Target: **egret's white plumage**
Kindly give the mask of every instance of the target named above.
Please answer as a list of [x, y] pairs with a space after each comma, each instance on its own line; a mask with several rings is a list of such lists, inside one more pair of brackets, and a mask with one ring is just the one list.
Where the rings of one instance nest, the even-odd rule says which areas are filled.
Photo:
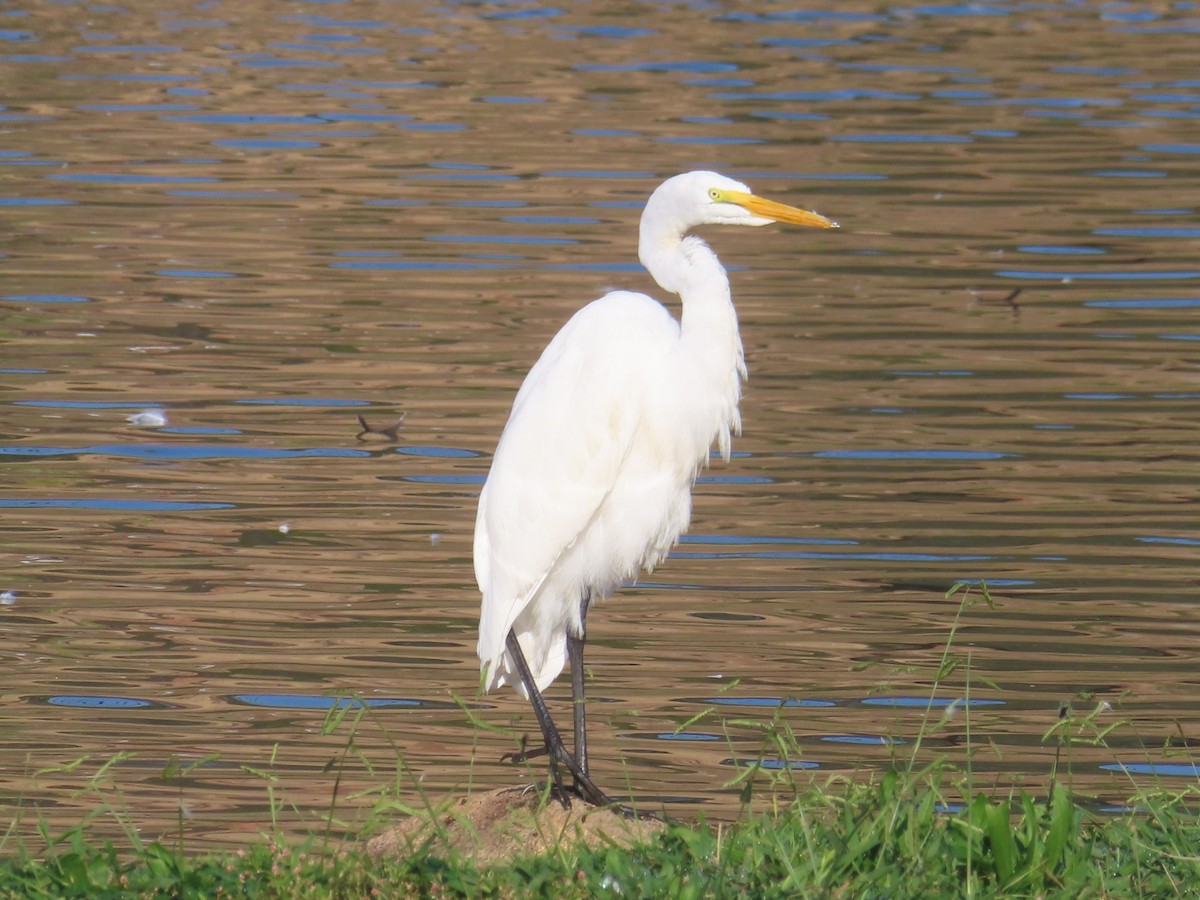
[[[474, 549], [476, 577], [483, 595], [478, 648], [487, 690], [511, 681], [531, 700], [550, 756], [552, 784], [567, 803], [560, 765], [572, 772], [574, 792], [593, 804], [612, 802], [589, 778], [583, 660], [587, 609], [641, 569], [654, 569], [690, 523], [692, 485], [714, 442], [728, 459], [731, 435], [740, 432], [738, 404], [745, 365], [728, 279], [714, 252], [688, 229], [703, 224], [763, 225], [776, 220], [817, 227], [836, 227], [822, 216], [755, 197], [744, 185], [713, 172], [694, 172], [668, 179], [651, 195], [640, 220], [639, 258], [660, 286], [682, 298], [682, 314], [678, 323], [660, 303], [643, 294], [615, 291], [583, 307], [553, 338], [519, 390], [479, 500]], [[568, 751], [540, 692], [562, 672], [568, 658], [571, 663], [575, 753]]]
[[640, 222], [639, 258], [657, 283], [683, 300], [680, 322], [650, 296], [623, 291], [612, 292], [580, 309], [550, 342], [518, 391], [479, 501], [474, 547], [475, 573], [483, 595], [478, 648], [487, 690], [509, 682], [529, 696], [506, 644], [510, 629], [516, 636], [539, 692], [559, 676], [567, 660], [567, 634], [582, 639], [581, 600], [606, 598], [621, 583], [658, 564], [689, 525], [692, 485], [714, 442], [728, 459], [731, 435], [740, 433], [740, 383], [747, 373], [726, 273], [710, 247], [686, 231], [701, 224], [763, 225], [777, 220], [825, 228], [834, 224], [823, 217], [754, 197], [745, 185], [713, 172], [693, 172], [667, 179], [649, 198]]

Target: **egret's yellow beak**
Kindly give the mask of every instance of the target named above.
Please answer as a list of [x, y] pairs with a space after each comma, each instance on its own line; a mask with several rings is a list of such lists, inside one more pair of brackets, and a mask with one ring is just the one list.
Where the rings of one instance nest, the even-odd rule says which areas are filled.
[[810, 227], [825, 228], [839, 228], [837, 223], [817, 213], [800, 209], [762, 198], [752, 194], [735, 191], [724, 191], [724, 198], [729, 202], [737, 204], [755, 216], [775, 221]]

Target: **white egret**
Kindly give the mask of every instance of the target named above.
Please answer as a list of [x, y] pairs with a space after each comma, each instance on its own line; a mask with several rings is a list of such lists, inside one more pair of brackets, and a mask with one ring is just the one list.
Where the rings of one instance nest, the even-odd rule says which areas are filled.
[[[650, 571], [664, 558], [690, 522], [692, 485], [714, 442], [728, 461], [731, 435], [740, 433], [739, 396], [746, 369], [728, 278], [715, 253], [688, 229], [705, 224], [762, 226], [776, 221], [822, 228], [838, 227], [823, 216], [757, 197], [743, 184], [714, 172], [697, 171], [671, 177], [652, 193], [640, 218], [639, 258], [657, 284], [682, 298], [682, 320], [676, 321], [661, 303], [644, 294], [616, 290], [579, 309], [550, 342], [518, 391], [479, 499], [474, 545], [474, 567], [482, 598], [478, 648], [486, 691], [509, 682], [532, 701], [549, 755], [552, 779], [560, 799], [568, 803], [559, 766], [571, 771], [575, 793], [595, 805], [611, 802], [590, 780], [586, 744], [583, 652], [590, 606], [643, 569]], [[567, 751], [541, 694], [570, 659], [576, 752]]]

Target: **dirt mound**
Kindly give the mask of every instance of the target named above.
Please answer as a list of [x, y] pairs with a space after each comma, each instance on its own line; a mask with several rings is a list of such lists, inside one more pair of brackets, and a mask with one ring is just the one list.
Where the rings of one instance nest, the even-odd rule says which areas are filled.
[[592, 846], [608, 843], [625, 846], [646, 842], [666, 826], [663, 822], [653, 819], [630, 819], [608, 809], [590, 806], [577, 799], [568, 810], [555, 800], [544, 801], [538, 791], [523, 787], [496, 790], [463, 798], [453, 804], [419, 816], [414, 816], [374, 837], [367, 843], [367, 852], [374, 857], [397, 857], [409, 854], [428, 843], [435, 853], [447, 852], [471, 859], [479, 866], [539, 855], [555, 848], [569, 848], [581, 843]]

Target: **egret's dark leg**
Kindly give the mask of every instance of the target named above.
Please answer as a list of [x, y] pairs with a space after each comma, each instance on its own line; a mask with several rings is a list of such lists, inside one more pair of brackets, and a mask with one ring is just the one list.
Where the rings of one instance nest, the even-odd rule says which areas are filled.
[[586, 705], [583, 657], [586, 638], [586, 618], [590, 603], [590, 594], [585, 594], [580, 604], [581, 635], [575, 638], [568, 632], [567, 637], [568, 653], [571, 666], [575, 748], [575, 758], [583, 775], [590, 775], [588, 760], [586, 732]]
[[587, 802], [603, 806], [611, 805], [612, 801], [598, 789], [565, 746], [547, 707], [543, 696], [537, 687], [514, 631], [510, 631], [506, 640], [506, 647], [528, 692], [550, 756], [551, 777], [560, 797], [566, 800], [567, 795], [563, 787], [559, 764], [565, 765], [575, 780], [575, 791]]

